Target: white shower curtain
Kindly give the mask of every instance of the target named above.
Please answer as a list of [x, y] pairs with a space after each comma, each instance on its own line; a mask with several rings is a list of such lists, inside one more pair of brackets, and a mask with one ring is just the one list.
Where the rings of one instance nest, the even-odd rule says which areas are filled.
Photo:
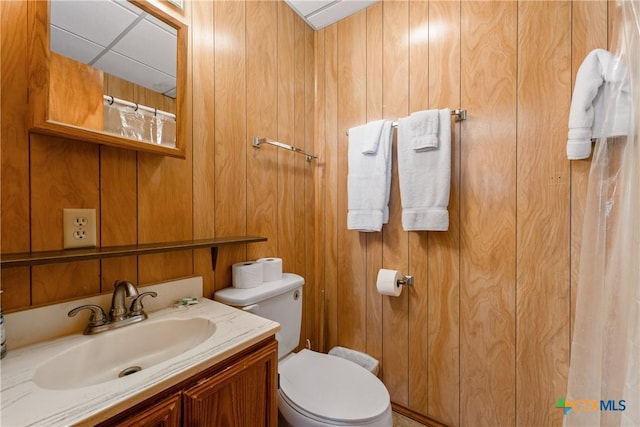
[[[638, 129], [640, 106], [640, 1], [618, 1], [621, 20], [616, 22], [617, 42], [613, 52], [621, 57], [618, 71], [627, 73], [628, 79], [606, 94], [609, 106], [617, 105], [625, 90], [631, 92], [633, 110], [630, 134], [625, 137], [601, 138], [596, 141], [589, 179], [587, 201], [585, 212], [575, 317], [564, 422], [568, 426], [640, 426], [640, 149], [638, 145]], [[612, 108], [605, 111], [605, 126], [610, 123], [616, 111]]]

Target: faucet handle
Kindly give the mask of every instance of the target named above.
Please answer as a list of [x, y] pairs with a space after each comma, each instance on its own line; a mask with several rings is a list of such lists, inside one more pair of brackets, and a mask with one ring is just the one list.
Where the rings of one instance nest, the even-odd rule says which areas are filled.
[[157, 293], [152, 291], [147, 291], [149, 292], [144, 292], [138, 295], [133, 301], [131, 305], [130, 310], [129, 316], [135, 316], [144, 314], [143, 310], [142, 299], [146, 296], [152, 296], [153, 298], [157, 297]]
[[83, 305], [75, 308], [69, 311], [68, 314], [69, 317], [73, 317], [79, 312], [86, 309], [91, 310], [91, 314], [89, 318], [88, 326], [99, 326], [103, 325], [107, 322], [106, 315], [101, 307], [97, 305], [90, 304], [88, 305]]

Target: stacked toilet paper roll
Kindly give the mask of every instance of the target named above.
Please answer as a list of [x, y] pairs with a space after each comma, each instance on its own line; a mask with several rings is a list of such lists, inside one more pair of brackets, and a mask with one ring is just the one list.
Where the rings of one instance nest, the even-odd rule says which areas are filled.
[[263, 283], [263, 264], [256, 261], [247, 261], [243, 262], [232, 264], [232, 286], [236, 288], [251, 288], [259, 286]]
[[268, 282], [282, 279], [282, 258], [268, 257], [270, 258], [261, 258], [256, 261], [263, 264], [263, 281]]
[[402, 293], [402, 286], [398, 285], [398, 281], [404, 277], [400, 272], [396, 270], [384, 269], [380, 269], [378, 273], [376, 283], [377, 289], [380, 294], [385, 295], [397, 297]]

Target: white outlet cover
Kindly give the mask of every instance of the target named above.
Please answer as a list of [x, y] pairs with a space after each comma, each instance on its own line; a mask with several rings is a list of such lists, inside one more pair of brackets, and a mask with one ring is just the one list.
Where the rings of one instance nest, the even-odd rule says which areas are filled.
[[[63, 245], [64, 249], [94, 247], [96, 247], [97, 243], [96, 228], [96, 209], [63, 209]], [[86, 226], [76, 226], [76, 218], [82, 218], [86, 220]], [[80, 238], [76, 237], [79, 235], [83, 236]]]

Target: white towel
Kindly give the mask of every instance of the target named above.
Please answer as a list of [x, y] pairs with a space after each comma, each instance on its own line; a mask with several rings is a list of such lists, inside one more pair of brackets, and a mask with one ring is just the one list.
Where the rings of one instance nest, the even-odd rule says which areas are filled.
[[[383, 121], [375, 152], [368, 153], [372, 145], [368, 137], [375, 131], [355, 128], [349, 129], [347, 192], [348, 204], [347, 229], [367, 232], [380, 231], [383, 224], [388, 223], [389, 213], [388, 206], [390, 194], [391, 170], [391, 145], [392, 127], [390, 121]], [[377, 121], [363, 126], [378, 126]]]
[[[596, 138], [628, 135], [631, 128], [632, 108], [629, 79], [625, 67], [620, 58], [603, 49], [595, 49], [586, 56], [576, 75], [575, 85], [572, 98], [568, 124], [569, 130], [566, 151], [569, 160], [586, 159], [591, 155], [591, 139]], [[612, 112], [605, 114], [607, 108], [614, 108]]]
[[411, 143], [414, 150], [419, 151], [428, 150], [437, 148], [438, 144], [439, 114], [439, 110], [425, 110], [412, 113], [408, 118], [408, 122], [411, 132]]
[[441, 109], [439, 115], [438, 148], [433, 150], [421, 151], [414, 151], [411, 141], [411, 130], [409, 118], [400, 119], [398, 127], [398, 168], [401, 202], [403, 210], [402, 215], [402, 222], [404, 230], [409, 231], [419, 230], [442, 231], [448, 230], [449, 218], [447, 209], [449, 200], [451, 168], [451, 114], [449, 109]]
[[349, 137], [359, 141], [358, 143], [361, 144], [361, 149], [363, 154], [375, 154], [377, 151], [384, 120], [378, 120], [349, 129]]

